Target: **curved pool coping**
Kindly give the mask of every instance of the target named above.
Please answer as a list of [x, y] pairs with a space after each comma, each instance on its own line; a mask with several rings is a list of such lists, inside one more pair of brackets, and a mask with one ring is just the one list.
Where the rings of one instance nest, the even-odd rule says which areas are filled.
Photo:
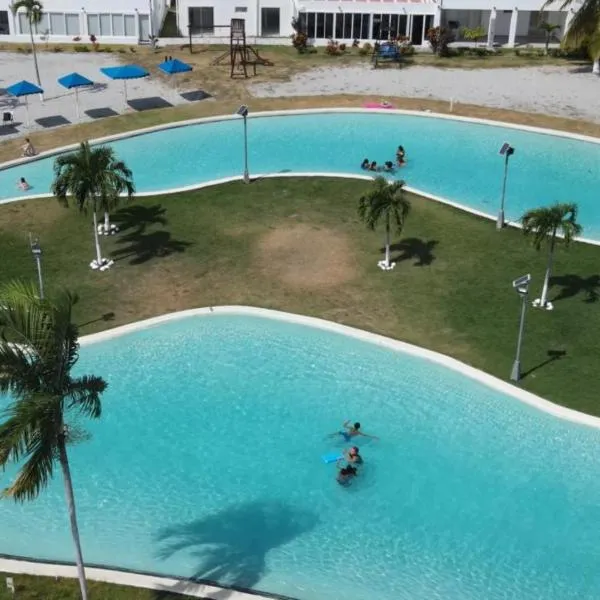
[[[519, 130], [539, 134], [566, 138], [591, 143], [600, 144], [600, 138], [557, 130], [484, 119], [424, 111], [416, 111], [397, 109], [370, 109], [358, 108], [325, 108], [264, 111], [249, 114], [248, 119], [293, 115], [339, 113], [393, 114], [417, 117], [449, 120]], [[240, 119], [238, 115], [218, 115], [216, 116], [199, 118], [167, 123], [90, 140], [91, 145], [101, 144], [143, 135], [159, 131], [206, 123]], [[238, 175], [187, 186], [149, 192], [136, 193], [137, 197], [146, 197], [182, 193], [231, 182], [243, 180], [243, 175]], [[322, 173], [318, 172], [302, 173], [291, 172], [281, 173], [251, 173], [251, 179], [283, 177], [326, 177], [368, 180], [373, 176], [348, 173]], [[489, 220], [496, 221], [497, 215], [474, 209], [457, 202], [407, 186], [406, 191], [436, 202], [441, 203]], [[76, 149], [80, 145], [77, 143], [48, 150], [40, 153], [34, 157], [20, 158], [0, 164], [0, 171], [23, 164], [33, 162]], [[18, 201], [50, 197], [48, 193], [21, 196], [0, 200], [0, 205]], [[588, 238], [576, 238], [579, 242], [600, 246], [600, 241]], [[507, 226], [521, 228], [520, 224], [516, 222], [507, 222]]]
[[[319, 318], [256, 307], [231, 305], [199, 308], [170, 313], [84, 336], [80, 340], [82, 347], [189, 317], [217, 315], [236, 315], [261, 317], [310, 327], [343, 335], [395, 351], [424, 359], [450, 369], [550, 415], [578, 424], [600, 429], [600, 418], [585, 414], [556, 404], [446, 355], [411, 344], [373, 333]], [[208, 600], [223, 600], [223, 591], [227, 590], [229, 600], [248, 600], [291, 599], [275, 594], [226, 588], [211, 582], [194, 582], [181, 577], [178, 578], [94, 565], [85, 568], [88, 579], [129, 586], [166, 591], [177, 591]], [[70, 564], [0, 555], [0, 572], [46, 576], [77, 577], [76, 568]]]

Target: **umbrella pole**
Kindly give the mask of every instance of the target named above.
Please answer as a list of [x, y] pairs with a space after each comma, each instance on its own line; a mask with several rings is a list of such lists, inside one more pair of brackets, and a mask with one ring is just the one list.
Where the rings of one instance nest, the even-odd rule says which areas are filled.
[[81, 120], [80, 113], [80, 109], [78, 93], [78, 89], [76, 86], [75, 91], [75, 97], [76, 107], [77, 121], [80, 122]]
[[25, 96], [26, 112], [27, 129], [28, 128], [30, 128], [30, 120], [29, 113], [28, 100], [28, 96]]
[[124, 84], [124, 90], [125, 104], [126, 109], [127, 107], [127, 83], [126, 79], [123, 80]]

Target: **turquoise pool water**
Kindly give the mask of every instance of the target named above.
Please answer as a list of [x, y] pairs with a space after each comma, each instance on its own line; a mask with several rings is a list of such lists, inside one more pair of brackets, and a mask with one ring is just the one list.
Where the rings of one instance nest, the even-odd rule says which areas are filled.
[[[585, 237], [600, 240], [600, 203], [597, 192], [599, 182], [600, 144], [485, 125], [425, 117], [357, 112], [276, 116], [253, 118], [248, 120], [250, 172], [254, 175], [283, 172], [361, 173], [359, 164], [365, 157], [382, 163], [392, 158], [399, 143], [406, 147], [409, 163], [398, 173], [410, 186], [494, 215], [498, 212], [504, 159], [497, 154], [504, 140], [516, 146], [516, 153], [511, 159], [506, 201], [507, 219], [517, 219], [526, 209], [559, 201], [574, 201], [579, 204]], [[187, 186], [241, 174], [243, 169], [242, 119], [201, 124], [160, 131], [114, 142], [115, 151], [132, 168], [138, 192], [153, 192]], [[23, 175], [32, 185], [31, 195], [49, 192], [52, 176], [52, 157], [0, 172], [0, 199], [20, 195], [14, 183]]]
[[[109, 381], [102, 421], [92, 426], [93, 439], [72, 449], [71, 456], [85, 558], [88, 562], [167, 574], [200, 577], [310, 600], [508, 600], [597, 600], [600, 596], [600, 549], [597, 542], [600, 488], [597, 472], [600, 432], [551, 417], [436, 364], [338, 334], [264, 318], [217, 314], [179, 320], [82, 348], [78, 371], [100, 374]], [[59, 476], [37, 501], [20, 506], [0, 501], [0, 553], [67, 561], [73, 556], [61, 481]], [[322, 464], [320, 456], [336, 445], [324, 438], [346, 419], [361, 419], [365, 431], [380, 435], [381, 441], [363, 443], [364, 471], [351, 489], [342, 489], [334, 480], [335, 466]], [[12, 476], [1, 475], [2, 486]]]

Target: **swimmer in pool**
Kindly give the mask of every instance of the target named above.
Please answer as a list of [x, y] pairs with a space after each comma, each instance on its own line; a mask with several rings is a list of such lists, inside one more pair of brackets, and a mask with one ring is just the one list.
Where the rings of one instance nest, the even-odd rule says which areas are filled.
[[340, 485], [345, 486], [349, 486], [352, 480], [357, 474], [356, 468], [350, 465], [347, 465], [343, 467], [340, 464], [338, 467], [339, 470], [336, 479]]
[[348, 420], [343, 423], [343, 429], [330, 435], [330, 437], [334, 437], [341, 434], [345, 441], [350, 441], [354, 437], [360, 436], [369, 438], [374, 439], [379, 439], [378, 437], [371, 435], [366, 434], [360, 431], [361, 426], [360, 422], [356, 422], [352, 425], [350, 425], [350, 421]]
[[344, 456], [347, 462], [354, 465], [359, 465], [363, 463], [362, 457], [359, 452], [359, 448], [357, 446], [353, 446], [349, 449], [344, 451]]

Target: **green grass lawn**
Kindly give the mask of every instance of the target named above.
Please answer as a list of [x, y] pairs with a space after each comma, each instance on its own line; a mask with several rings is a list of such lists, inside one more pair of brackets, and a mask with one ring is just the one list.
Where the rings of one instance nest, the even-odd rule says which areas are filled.
[[[46, 577], [39, 577], [24, 575], [13, 575], [2, 573], [0, 577], [0, 600], [81, 600], [77, 579], [58, 579]], [[182, 600], [183, 596], [166, 592], [141, 589], [90, 581], [88, 584], [89, 600]], [[6, 590], [5, 576], [13, 576], [16, 590], [14, 596]]]
[[[35, 267], [28, 249], [27, 235], [30, 230], [41, 237], [45, 278], [48, 286], [65, 285], [79, 293], [81, 299], [75, 315], [83, 334], [172, 311], [193, 307], [229, 304], [252, 305], [317, 316], [386, 335], [446, 353], [506, 380], [514, 357], [520, 304], [510, 282], [518, 276], [531, 271], [535, 298], [540, 292], [547, 255], [535, 251], [519, 230], [496, 231], [493, 223], [423, 199], [413, 198], [413, 210], [401, 239], [395, 240], [394, 253], [399, 263], [392, 273], [378, 270], [383, 235], [367, 231], [356, 215], [357, 199], [369, 183], [349, 180], [287, 179], [257, 181], [250, 186], [234, 183], [178, 195], [141, 199], [117, 213], [124, 231], [104, 242], [106, 253], [117, 259], [114, 267], [106, 273], [92, 272], [87, 265], [94, 255], [90, 217], [62, 207], [53, 199], [35, 200], [0, 206], [0, 281], [23, 276], [35, 278]], [[600, 328], [600, 302], [595, 302], [600, 264], [600, 248], [575, 243], [569, 250], [558, 249], [550, 298], [555, 302], [555, 311], [528, 310], [522, 363], [525, 374], [522, 386], [555, 402], [596, 415], [600, 414], [597, 391], [600, 380], [597, 332]]]

